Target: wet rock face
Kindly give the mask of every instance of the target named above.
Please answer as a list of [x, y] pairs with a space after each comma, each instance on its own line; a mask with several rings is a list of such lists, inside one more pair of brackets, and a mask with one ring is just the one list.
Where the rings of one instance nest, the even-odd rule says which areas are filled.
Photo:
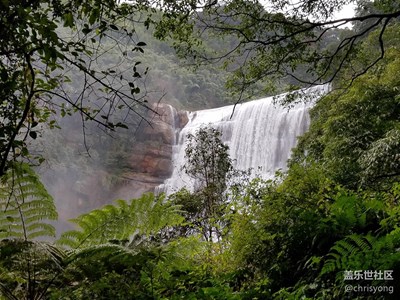
[[[187, 112], [178, 112], [170, 106], [165, 104], [154, 104], [146, 117], [146, 122], [142, 122], [138, 128], [132, 128], [132, 140], [121, 160], [117, 162], [118, 166], [108, 169], [100, 164], [86, 174], [75, 173], [71, 170], [70, 174], [62, 174], [55, 170], [45, 175], [49, 192], [53, 194], [59, 209], [59, 220], [64, 221], [73, 218], [80, 214], [110, 203], [116, 199], [130, 199], [138, 197], [144, 193], [154, 191], [155, 187], [163, 183], [165, 179], [171, 176], [172, 170], [172, 148], [175, 143], [177, 133], [188, 121]], [[68, 144], [73, 147], [77, 142], [67, 140]], [[114, 143], [122, 142], [117, 140], [107, 141]], [[77, 141], [82, 137], [76, 137]]]
[[170, 176], [172, 169], [171, 159], [172, 153], [172, 147], [175, 143], [175, 139], [177, 122], [177, 113], [175, 109], [168, 105], [162, 104], [152, 106], [153, 111], [148, 112], [148, 122], [143, 122], [138, 130], [136, 138], [136, 142], [132, 149], [132, 154], [129, 160], [129, 165], [134, 172], [135, 173], [142, 173], [153, 177], [157, 181], [163, 181], [165, 177]]
[[[146, 117], [146, 122], [142, 122], [135, 132], [135, 141], [132, 146], [129, 156], [124, 164], [123, 172], [119, 174], [115, 185], [112, 186], [114, 198], [120, 198], [129, 199], [141, 196], [145, 192], [152, 192], [156, 186], [160, 184], [171, 175], [172, 169], [172, 146], [175, 144], [176, 132], [180, 128], [182, 119], [174, 108], [169, 105], [163, 104], [154, 104], [151, 108]], [[180, 114], [186, 116], [186, 112]]]
[[145, 192], [149, 192], [154, 191], [154, 188], [164, 182], [165, 179], [172, 175], [172, 148], [175, 143], [177, 133], [187, 122], [187, 112], [177, 112], [174, 108], [169, 105], [163, 104], [153, 104], [152, 111], [148, 111], [147, 122], [143, 122], [136, 132], [136, 139], [129, 158], [126, 162], [125, 172], [121, 174], [122, 182], [116, 186], [116, 196], [122, 198], [133, 198], [138, 197]]

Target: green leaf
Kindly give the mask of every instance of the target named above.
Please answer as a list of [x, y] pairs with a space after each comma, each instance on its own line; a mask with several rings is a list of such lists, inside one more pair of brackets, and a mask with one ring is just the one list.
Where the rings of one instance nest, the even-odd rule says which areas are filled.
[[64, 22], [64, 26], [66, 27], [70, 27], [70, 28], [74, 26], [74, 20], [72, 12], [67, 12], [69, 13], [64, 14], [63, 18]]
[[18, 238], [26, 236], [29, 240], [34, 237], [55, 236], [55, 230], [53, 226], [48, 224], [48, 220], [57, 220], [57, 212], [52, 198], [48, 193], [36, 174], [26, 163], [14, 163], [2, 179], [2, 184], [0, 187], [0, 239], [5, 238]]
[[114, 126], [121, 128], [129, 129], [127, 125], [123, 123], [120, 122], [118, 123]]
[[29, 135], [32, 139], [36, 139], [37, 137], [37, 132], [33, 131], [31, 131], [30, 130]]
[[114, 30], [117, 31], [120, 29], [115, 25], [113, 24], [110, 24], [109, 27]]
[[100, 11], [98, 7], [96, 7], [92, 9], [91, 12], [89, 19], [89, 23], [92, 25], [93, 24], [99, 19], [100, 15]]
[[29, 154], [29, 149], [28, 151], [27, 147], [22, 147], [21, 150], [21, 155], [25, 157], [27, 157]]
[[132, 241], [137, 234], [145, 234], [147, 235], [158, 232], [162, 227], [180, 224], [183, 220], [179, 213], [179, 206], [166, 203], [164, 196], [160, 196], [156, 197], [152, 194], [143, 194], [140, 198], [129, 201], [121, 200], [117, 200], [115, 205], [107, 205], [100, 209], [94, 210], [88, 213], [80, 215], [79, 217], [71, 221], [80, 227], [78, 230], [74, 230], [63, 233], [58, 242], [60, 244], [69, 246], [73, 248], [106, 243], [111, 240], [127, 240]]

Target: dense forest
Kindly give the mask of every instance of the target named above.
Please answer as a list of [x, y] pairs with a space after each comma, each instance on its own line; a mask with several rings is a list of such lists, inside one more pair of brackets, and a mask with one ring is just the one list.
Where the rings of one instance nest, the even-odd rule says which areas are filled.
[[[395, 299], [399, 292], [400, 254], [400, 182], [400, 93], [399, 12], [397, 1], [359, 1], [355, 18], [333, 20], [331, 15], [347, 1], [300, 1], [296, 4], [278, 0], [271, 1], [271, 7], [264, 7], [257, 1], [177, 1], [133, 1], [121, 4], [111, 0], [60, 1], [33, 0], [14, 3], [0, 0], [0, 94], [2, 102], [0, 106], [0, 299]], [[317, 102], [310, 111], [311, 124], [307, 133], [299, 139], [285, 172], [278, 171], [272, 180], [255, 179], [250, 170], [236, 170], [218, 131], [207, 125], [188, 137], [184, 170], [198, 184], [170, 195], [147, 193], [136, 199], [119, 200], [71, 219], [76, 228], [58, 235], [53, 225], [58, 215], [55, 202], [38, 175], [40, 168], [62, 156], [73, 162], [57, 165], [61, 170], [80, 169], [91, 177], [87, 156], [76, 157], [77, 152], [88, 153], [115, 170], [129, 148], [123, 145], [136, 142], [129, 132], [146, 120], [146, 112], [154, 110], [152, 104], [163, 100], [180, 108], [193, 109], [219, 106], [260, 96], [325, 83], [331, 84], [331, 91]], [[83, 134], [80, 149], [74, 149], [59, 128], [75, 133], [77, 125]], [[296, 101], [295, 93], [288, 93], [283, 102], [289, 105]], [[351, 30], [338, 28], [352, 23]], [[94, 144], [95, 154], [87, 148]]]

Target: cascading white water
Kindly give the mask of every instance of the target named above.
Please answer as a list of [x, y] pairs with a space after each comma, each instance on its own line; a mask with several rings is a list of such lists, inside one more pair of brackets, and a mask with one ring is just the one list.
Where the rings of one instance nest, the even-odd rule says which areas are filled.
[[[173, 147], [173, 153], [172, 157], [173, 169], [172, 175], [157, 190], [170, 194], [185, 186], [190, 189], [193, 185], [193, 179], [186, 175], [182, 168], [185, 162], [186, 135], [190, 133], [194, 134], [201, 126], [209, 124], [222, 132], [222, 140], [229, 146], [230, 156], [235, 162], [234, 167], [239, 170], [255, 169], [256, 173], [264, 178], [272, 178], [276, 170], [286, 168], [286, 162], [290, 156], [291, 150], [296, 144], [297, 138], [307, 130], [309, 125], [309, 118], [308, 111], [313, 102], [300, 103], [289, 109], [275, 103], [273, 97], [269, 97], [237, 105], [234, 109], [233, 105], [212, 109], [197, 111], [188, 113], [189, 121], [180, 132], [176, 143]], [[313, 87], [303, 92], [306, 97], [312, 95], [314, 99], [327, 92], [329, 86]]]

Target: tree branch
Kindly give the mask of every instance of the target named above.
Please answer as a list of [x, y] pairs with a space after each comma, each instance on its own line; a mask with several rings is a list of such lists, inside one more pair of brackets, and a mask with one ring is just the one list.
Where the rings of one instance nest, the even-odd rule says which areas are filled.
[[28, 53], [24, 55], [25, 61], [27, 65], [30, 76], [29, 90], [22, 115], [17, 125], [14, 129], [14, 131], [9, 140], [1, 161], [0, 166], [0, 177], [4, 175], [6, 171], [8, 159], [9, 154], [14, 144], [14, 142], [28, 116], [31, 106], [33, 98], [35, 94], [34, 85], [35, 87], [35, 74], [34, 69], [31, 62], [31, 57], [32, 53]]

